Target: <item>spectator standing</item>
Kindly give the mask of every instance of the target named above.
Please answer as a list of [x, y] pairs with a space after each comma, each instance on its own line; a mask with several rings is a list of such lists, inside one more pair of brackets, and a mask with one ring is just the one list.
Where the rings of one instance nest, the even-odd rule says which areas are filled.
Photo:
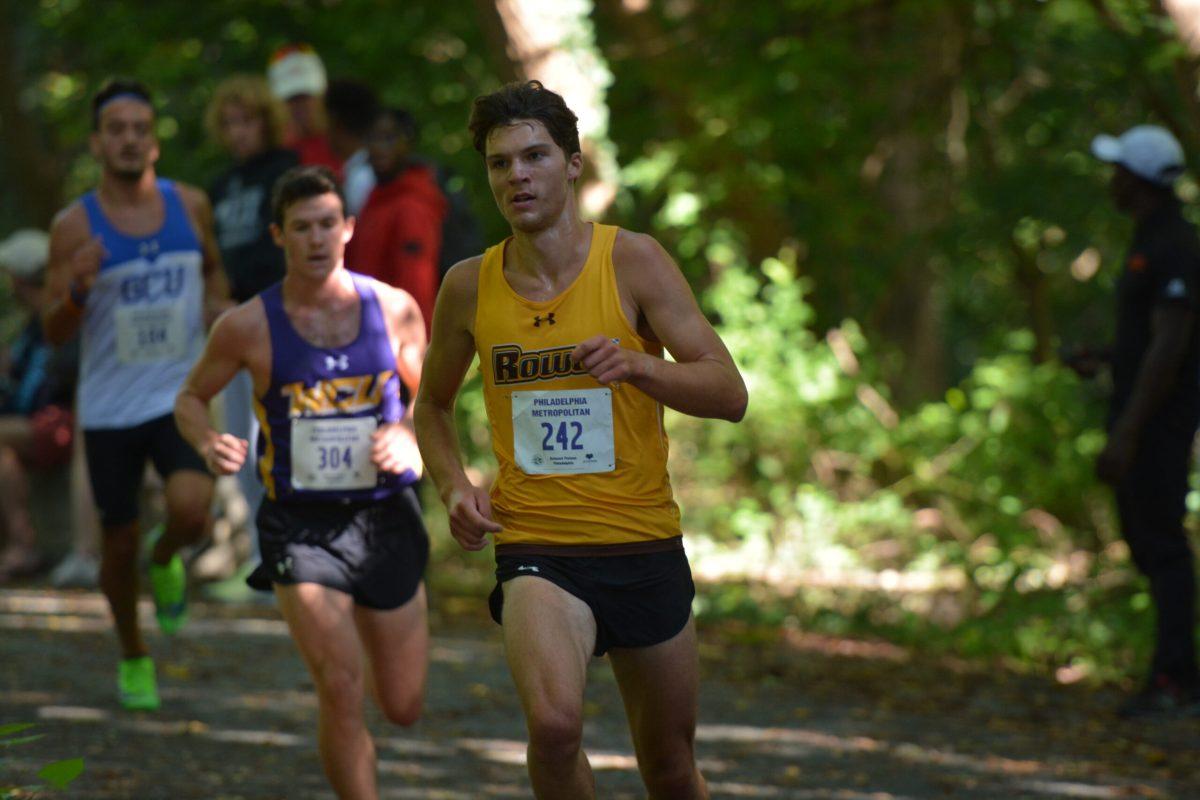
[[376, 182], [366, 146], [366, 139], [371, 127], [379, 112], [379, 100], [373, 89], [363, 82], [350, 79], [335, 79], [329, 83], [324, 99], [329, 125], [329, 141], [335, 156], [342, 160], [342, 187], [348, 216], [355, 216], [359, 214]]
[[1200, 297], [1200, 241], [1193, 226], [1185, 220], [1172, 186], [1185, 168], [1184, 151], [1174, 136], [1161, 127], [1136, 126], [1118, 137], [1098, 135], [1091, 146], [1096, 157], [1115, 166], [1109, 187], [1116, 207], [1135, 221], [1134, 237], [1117, 284], [1116, 336], [1112, 353], [1113, 393], [1108, 424], [1108, 441], [1096, 464], [1099, 477], [1114, 486], [1122, 532], [1137, 568], [1147, 576], [1157, 616], [1156, 641], [1150, 675], [1145, 687], [1120, 710], [1123, 716], [1138, 717], [1200, 709], [1200, 685], [1195, 648], [1196, 586], [1193, 555], [1183, 524], [1193, 441], [1200, 416], [1200, 331], [1197, 326], [1197, 308]]
[[327, 134], [323, 98], [327, 85], [326, 71], [319, 56], [311, 46], [302, 43], [286, 45], [275, 52], [268, 65], [268, 80], [272, 93], [287, 106], [291, 127], [284, 143], [297, 152], [302, 164], [325, 166], [340, 174], [341, 162], [332, 151]]
[[368, 139], [368, 152], [377, 183], [359, 217], [346, 260], [356, 270], [409, 292], [417, 302], [429, 331], [439, 280], [438, 266], [443, 223], [449, 207], [431, 168], [414, 160], [412, 150], [416, 135], [415, 121], [408, 112], [394, 107], [382, 110], [371, 127]]

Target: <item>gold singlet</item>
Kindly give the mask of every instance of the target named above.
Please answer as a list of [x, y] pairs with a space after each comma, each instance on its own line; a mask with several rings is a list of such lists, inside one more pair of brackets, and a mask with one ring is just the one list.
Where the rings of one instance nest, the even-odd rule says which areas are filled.
[[504, 530], [495, 537], [499, 552], [634, 552], [680, 547], [680, 518], [667, 473], [668, 440], [662, 424], [663, 406], [630, 384], [606, 388], [569, 358], [575, 345], [598, 334], [617, 341], [621, 347], [662, 356], [661, 345], [641, 338], [621, 307], [611, 254], [618, 228], [593, 223], [590, 250], [583, 269], [568, 289], [550, 301], [534, 302], [518, 295], [502, 272], [507, 241], [486, 250], [480, 268], [474, 334], [484, 382], [484, 396], [500, 473], [490, 493], [494, 517]]

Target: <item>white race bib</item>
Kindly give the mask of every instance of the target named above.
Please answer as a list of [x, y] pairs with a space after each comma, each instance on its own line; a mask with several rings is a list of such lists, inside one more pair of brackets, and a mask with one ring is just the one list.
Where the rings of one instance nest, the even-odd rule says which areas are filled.
[[607, 388], [536, 391], [514, 391], [511, 395], [515, 461], [518, 467], [527, 474], [579, 474], [609, 472], [615, 470], [615, 454], [612, 409], [612, 391]]
[[122, 364], [140, 364], [184, 358], [188, 350], [185, 302], [178, 301], [168, 304], [148, 305], [134, 304], [117, 306], [115, 310], [117, 357]]
[[293, 418], [291, 425], [291, 483], [296, 490], [342, 490], [372, 488], [377, 484], [377, 469], [371, 458], [372, 435], [379, 424], [374, 416], [350, 418]]

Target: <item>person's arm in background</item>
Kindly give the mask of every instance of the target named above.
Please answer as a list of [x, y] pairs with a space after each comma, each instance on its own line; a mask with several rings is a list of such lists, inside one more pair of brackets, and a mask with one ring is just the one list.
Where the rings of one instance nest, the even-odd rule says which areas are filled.
[[1128, 471], [1136, 451], [1141, 433], [1180, 379], [1180, 370], [1195, 321], [1195, 313], [1190, 305], [1181, 302], [1159, 303], [1152, 313], [1152, 337], [1135, 379], [1129, 401], [1114, 423], [1105, 448], [1098, 457], [1096, 468], [1099, 478], [1111, 484], [1117, 484]]

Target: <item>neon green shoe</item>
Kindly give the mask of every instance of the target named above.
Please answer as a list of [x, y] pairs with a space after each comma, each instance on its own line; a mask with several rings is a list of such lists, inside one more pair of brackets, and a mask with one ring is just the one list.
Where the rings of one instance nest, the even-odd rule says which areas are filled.
[[149, 573], [157, 620], [163, 634], [173, 635], [182, 627], [187, 618], [186, 587], [186, 571], [181, 558], [176, 553], [166, 565], [150, 564]]
[[160, 703], [157, 686], [154, 662], [149, 656], [125, 659], [119, 663], [118, 688], [119, 701], [124, 709], [131, 710], [144, 710], [151, 711], [159, 709]]

